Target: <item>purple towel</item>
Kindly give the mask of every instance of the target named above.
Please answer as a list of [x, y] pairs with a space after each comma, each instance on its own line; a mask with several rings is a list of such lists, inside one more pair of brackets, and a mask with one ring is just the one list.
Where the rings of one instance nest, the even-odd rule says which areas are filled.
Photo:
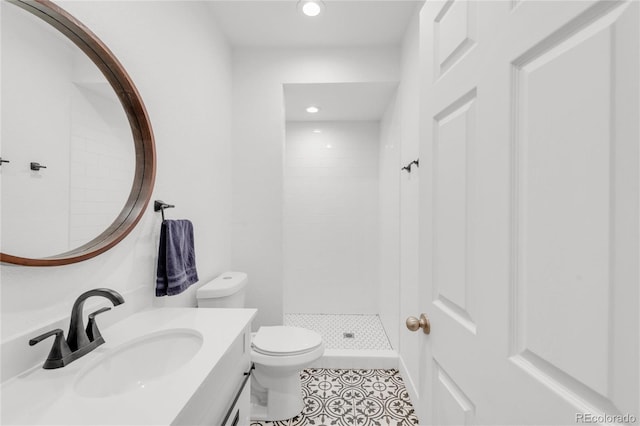
[[192, 284], [198, 281], [195, 260], [193, 225], [189, 220], [166, 220], [162, 223], [159, 247], [156, 288], [156, 297], [179, 294], [185, 290]]

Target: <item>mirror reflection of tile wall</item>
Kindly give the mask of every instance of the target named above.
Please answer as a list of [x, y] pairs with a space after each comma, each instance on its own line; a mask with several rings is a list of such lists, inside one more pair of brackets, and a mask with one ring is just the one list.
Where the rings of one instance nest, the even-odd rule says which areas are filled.
[[[1, 123], [2, 157], [10, 162], [1, 166], [2, 250], [13, 255], [34, 258], [45, 257], [68, 251], [89, 241], [104, 231], [120, 213], [130, 193], [135, 169], [134, 145], [128, 121], [115, 93], [93, 62], [69, 40], [50, 25], [17, 6], [1, 1], [1, 60], [2, 111]], [[37, 171], [30, 170], [31, 161], [47, 167]]]

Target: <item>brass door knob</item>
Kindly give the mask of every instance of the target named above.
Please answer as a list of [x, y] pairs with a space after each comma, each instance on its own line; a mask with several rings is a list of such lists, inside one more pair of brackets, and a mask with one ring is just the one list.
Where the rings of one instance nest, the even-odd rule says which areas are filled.
[[420, 328], [422, 328], [425, 334], [430, 334], [430, 322], [427, 316], [423, 313], [421, 314], [419, 319], [412, 316], [408, 317], [406, 321], [406, 325], [408, 329], [412, 331], [416, 331]]

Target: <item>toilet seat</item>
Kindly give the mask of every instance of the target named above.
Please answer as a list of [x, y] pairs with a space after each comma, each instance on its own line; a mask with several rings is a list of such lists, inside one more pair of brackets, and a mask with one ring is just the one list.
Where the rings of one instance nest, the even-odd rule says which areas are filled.
[[268, 327], [261, 327], [252, 339], [252, 348], [254, 352], [264, 355], [271, 356], [293, 356], [306, 354], [314, 351], [322, 345], [322, 337], [318, 333], [304, 328], [285, 326], [270, 326]]

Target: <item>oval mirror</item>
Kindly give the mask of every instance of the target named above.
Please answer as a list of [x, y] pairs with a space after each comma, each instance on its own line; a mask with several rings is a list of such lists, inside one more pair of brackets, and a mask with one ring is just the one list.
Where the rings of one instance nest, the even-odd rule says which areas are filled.
[[2, 2], [2, 148], [0, 165], [1, 187], [1, 246], [0, 261], [29, 266], [52, 266], [73, 263], [92, 258], [116, 245], [134, 228], [144, 213], [152, 192], [155, 175], [155, 151], [153, 135], [146, 109], [132, 80], [110, 50], [86, 27], [61, 8], [48, 0], [11, 0]]

